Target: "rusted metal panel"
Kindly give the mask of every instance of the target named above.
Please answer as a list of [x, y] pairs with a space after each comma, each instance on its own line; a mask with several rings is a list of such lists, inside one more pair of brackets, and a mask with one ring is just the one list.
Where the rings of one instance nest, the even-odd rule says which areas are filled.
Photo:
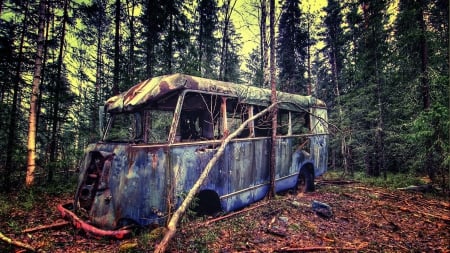
[[[161, 145], [156, 147], [142, 146], [141, 147], [123, 143], [121, 144], [98, 144], [89, 146], [87, 150], [88, 154], [86, 160], [93, 159], [93, 153], [100, 151], [103, 156], [106, 155], [102, 161], [101, 171], [89, 171], [89, 166], [84, 167], [80, 173], [80, 180], [78, 194], [77, 196], [81, 203], [80, 208], [84, 209], [88, 213], [92, 223], [103, 228], [111, 229], [128, 222], [136, 222], [142, 225], [147, 225], [153, 223], [158, 223], [167, 209], [166, 202], [161, 201], [167, 193], [167, 185], [168, 171], [167, 173], [168, 164], [167, 147]], [[91, 204], [85, 201], [88, 191], [95, 193]], [[90, 180], [90, 177], [94, 177], [94, 181]], [[90, 161], [86, 161], [85, 164], [90, 164]]]
[[310, 149], [311, 158], [314, 162], [315, 175], [316, 177], [321, 175], [327, 171], [328, 151], [328, 139], [327, 108], [322, 108], [312, 107], [311, 110], [311, 129], [313, 134], [310, 138], [311, 142]]

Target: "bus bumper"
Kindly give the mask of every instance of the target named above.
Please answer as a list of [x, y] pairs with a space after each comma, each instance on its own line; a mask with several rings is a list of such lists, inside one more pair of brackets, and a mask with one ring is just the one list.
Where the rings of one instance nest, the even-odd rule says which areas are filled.
[[74, 213], [70, 210], [73, 210], [73, 203], [69, 203], [63, 205], [61, 204], [57, 206], [58, 211], [61, 213], [62, 217], [70, 221], [77, 229], [81, 229], [87, 233], [87, 234], [92, 235], [96, 237], [110, 237], [118, 239], [122, 239], [129, 235], [132, 231], [128, 229], [108, 230], [100, 229], [86, 222], [81, 219]]

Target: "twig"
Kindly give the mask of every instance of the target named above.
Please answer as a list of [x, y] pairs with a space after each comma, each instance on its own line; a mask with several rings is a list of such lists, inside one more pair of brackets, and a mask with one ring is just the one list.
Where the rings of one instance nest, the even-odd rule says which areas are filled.
[[69, 224], [69, 222], [67, 221], [61, 221], [46, 225], [42, 225], [37, 227], [31, 228], [26, 229], [22, 230], [22, 233], [28, 233], [37, 231], [47, 229], [61, 227]]
[[23, 242], [12, 239], [6, 236], [2, 233], [0, 231], [0, 239], [12, 245], [13, 245], [26, 249], [30, 251], [34, 252], [38, 251], [35, 248], [30, 245]]

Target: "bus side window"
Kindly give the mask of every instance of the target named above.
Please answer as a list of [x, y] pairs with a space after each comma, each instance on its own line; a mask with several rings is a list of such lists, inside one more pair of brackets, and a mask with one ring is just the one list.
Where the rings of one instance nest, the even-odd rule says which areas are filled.
[[280, 110], [279, 109], [278, 116], [277, 135], [291, 135], [292, 133], [292, 131], [290, 131], [290, 125], [291, 121], [290, 117], [290, 112], [285, 110]]
[[[252, 114], [252, 107], [247, 104], [240, 103], [237, 98], [227, 98], [226, 102], [227, 120], [227, 124], [229, 133], [236, 131]], [[244, 138], [253, 137], [253, 128], [252, 124], [248, 124], [241, 132], [238, 136], [238, 138]]]
[[309, 114], [305, 113], [293, 112], [291, 112], [292, 133], [292, 134], [296, 135], [301, 134], [305, 134], [309, 133]]
[[200, 117], [199, 118], [200, 121], [201, 137], [208, 140], [214, 139], [214, 120], [212, 117], [211, 113], [206, 110], [199, 112]]
[[[271, 115], [269, 114], [265, 114], [265, 115], [256, 119], [254, 123], [255, 125], [255, 136], [258, 137], [267, 137], [271, 136], [271, 127], [272, 123], [271, 120]], [[255, 106], [254, 109], [254, 113], [256, 114], [264, 109], [264, 108], [259, 107]]]

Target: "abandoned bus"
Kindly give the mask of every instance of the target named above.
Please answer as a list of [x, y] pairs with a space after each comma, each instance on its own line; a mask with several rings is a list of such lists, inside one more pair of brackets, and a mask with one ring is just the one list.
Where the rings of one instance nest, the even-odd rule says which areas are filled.
[[[129, 224], [144, 226], [163, 223], [181, 203], [226, 136], [237, 129], [243, 122], [270, 105], [270, 90], [180, 74], [174, 74], [147, 79], [123, 93], [107, 100], [104, 109], [110, 115], [101, 140], [87, 147], [73, 204], [58, 207], [63, 215], [71, 218], [77, 225], [102, 235]], [[242, 132], [226, 146], [224, 153], [212, 169], [197, 195], [197, 211], [203, 214], [211, 214], [222, 211], [227, 212], [238, 209], [264, 198], [269, 189], [270, 180], [271, 116], [267, 114], [250, 122]], [[276, 143], [275, 188], [277, 192], [300, 186], [303, 191], [314, 191], [314, 178], [323, 174], [327, 168], [327, 108], [323, 102], [313, 97], [278, 92], [278, 123]], [[88, 223], [81, 220], [78, 216], [88, 217]], [[111, 234], [117, 237], [123, 236], [119, 234]]]

